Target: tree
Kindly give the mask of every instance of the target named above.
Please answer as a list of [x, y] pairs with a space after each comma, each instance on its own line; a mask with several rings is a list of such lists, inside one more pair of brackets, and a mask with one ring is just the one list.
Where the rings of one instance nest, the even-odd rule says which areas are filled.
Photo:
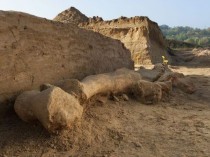
[[165, 25], [160, 26], [160, 27], [163, 33], [166, 37], [167, 39], [171, 39], [175, 40], [184, 41], [186, 42], [195, 44], [203, 46], [210, 46], [210, 27], [206, 29], [202, 29], [189, 27], [188, 26], [184, 27], [181, 26], [175, 27], [172, 28], [166, 25]]

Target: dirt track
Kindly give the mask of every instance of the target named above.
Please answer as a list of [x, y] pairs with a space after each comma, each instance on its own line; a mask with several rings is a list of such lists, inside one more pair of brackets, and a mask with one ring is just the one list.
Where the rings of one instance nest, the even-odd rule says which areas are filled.
[[186, 94], [176, 89], [174, 89], [168, 101], [155, 105], [144, 105], [132, 99], [125, 101], [121, 100], [118, 102], [109, 100], [104, 96], [99, 96], [95, 97], [87, 104], [81, 125], [77, 126], [68, 131], [64, 132], [60, 135], [50, 135], [37, 123], [32, 125], [24, 123], [11, 111], [4, 119], [0, 121], [0, 156], [40, 156], [44, 157], [59, 156], [121, 156], [142, 156], [151, 157], [155, 156], [176, 157], [210, 157], [209, 145], [210, 141], [210, 87], [210, 68], [199, 68], [193, 67], [179, 66], [172, 69], [175, 71], [182, 72], [193, 80], [197, 87], [197, 91], [191, 95]]

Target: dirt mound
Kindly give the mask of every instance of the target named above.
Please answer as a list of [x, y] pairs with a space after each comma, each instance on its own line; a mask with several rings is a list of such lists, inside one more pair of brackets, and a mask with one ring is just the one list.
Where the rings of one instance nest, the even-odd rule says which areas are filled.
[[[169, 61], [170, 64], [171, 60], [168, 54], [166, 50], [166, 43], [160, 29], [159, 28], [157, 24], [146, 17], [140, 17], [136, 17], [128, 18], [124, 17], [120, 17], [120, 18], [109, 21], [103, 21], [103, 19], [99, 17], [97, 17], [89, 18], [89, 22], [84, 22], [82, 21], [79, 25], [80, 27], [97, 32], [109, 37], [120, 40], [125, 46], [127, 48], [131, 51], [132, 57], [132, 58], [136, 64], [153, 64], [162, 62], [162, 57], [160, 56], [166, 56]], [[58, 21], [65, 22], [68, 17], [67, 16], [66, 19], [60, 20]], [[53, 20], [57, 20], [58, 17], [59, 19], [59, 14], [58, 16]], [[68, 12], [68, 10], [67, 10], [63, 12]]]
[[210, 64], [210, 49], [208, 48], [196, 48], [192, 50], [192, 52], [195, 57], [194, 62], [198, 63], [196, 64], [199, 65], [204, 65], [209, 66]]
[[133, 62], [131, 59], [130, 52], [125, 48], [121, 42], [104, 36], [94, 32], [79, 28], [73, 24], [65, 24], [58, 22], [52, 21], [26, 14], [17, 12], [8, 12], [0, 11], [0, 65], [1, 69], [0, 74], [0, 112], [4, 101], [21, 91], [38, 88], [42, 84], [46, 82], [50, 83], [67, 78], [74, 78], [81, 79], [88, 75], [114, 71], [119, 68], [126, 67], [133, 70]]
[[70, 8], [62, 12], [55, 17], [54, 20], [57, 21], [68, 23], [75, 23], [77, 26], [79, 23], [88, 22], [89, 20], [89, 18], [87, 17], [78, 10], [76, 8], [72, 7], [70, 7]]
[[179, 65], [192, 66], [196, 68], [197, 67], [209, 67], [210, 65], [210, 49], [208, 48], [196, 48], [192, 49], [183, 49], [171, 50], [172, 54], [173, 52], [173, 58], [172, 56], [175, 65]]
[[182, 41], [175, 40], [171, 39], [167, 39], [168, 46], [173, 49], [188, 48], [197, 48], [201, 46], [195, 44], [189, 43]]

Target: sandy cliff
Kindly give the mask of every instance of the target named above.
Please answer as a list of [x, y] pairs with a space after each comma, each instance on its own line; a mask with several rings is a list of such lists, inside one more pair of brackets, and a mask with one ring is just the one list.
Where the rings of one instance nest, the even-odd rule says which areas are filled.
[[133, 68], [133, 62], [131, 59], [130, 52], [125, 48], [121, 42], [104, 36], [98, 33], [79, 28], [73, 24], [65, 24], [48, 20], [19, 12], [6, 12], [0, 11], [0, 65], [1, 69], [0, 74], [0, 110], [4, 101], [12, 95], [21, 91], [38, 88], [40, 84], [47, 82], [52, 83], [58, 80], [69, 78], [74, 78], [81, 79], [88, 75], [107, 72], [110, 72], [122, 67]]
[[[127, 48], [131, 51], [132, 58], [136, 64], [152, 64], [162, 62], [162, 56], [166, 56], [170, 63], [171, 59], [166, 50], [166, 43], [164, 38], [157, 24], [146, 17], [140, 17], [136, 16], [131, 18], [121, 17], [120, 18], [104, 22], [102, 18], [98, 17], [89, 18], [88, 22], [81, 19], [79, 26], [86, 29], [95, 31], [100, 33], [111, 38], [120, 40], [125, 46]], [[78, 14], [79, 18], [83, 14], [79, 11], [74, 8], [69, 8], [71, 9], [66, 10], [58, 15], [54, 20], [57, 21], [64, 22], [68, 21], [71, 22], [78, 21], [78, 19], [74, 20], [73, 15]]]

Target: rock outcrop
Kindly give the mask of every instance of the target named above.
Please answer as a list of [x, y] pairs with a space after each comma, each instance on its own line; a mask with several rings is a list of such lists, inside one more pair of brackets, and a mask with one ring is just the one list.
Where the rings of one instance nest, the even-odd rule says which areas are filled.
[[[131, 18], [121, 17], [120, 18], [108, 21], [103, 21], [103, 19], [98, 17], [89, 18], [89, 22], [85, 21], [84, 23], [82, 19], [79, 25], [80, 27], [100, 33], [111, 38], [120, 40], [125, 46], [127, 48], [131, 51], [132, 58], [136, 64], [153, 64], [162, 62], [162, 56], [165, 56], [171, 64], [171, 59], [169, 54], [168, 54], [166, 49], [167, 45], [161, 31], [156, 23], [152, 21], [146, 17], [140, 17], [136, 16]], [[68, 21], [69, 17], [67, 16], [63, 17], [62, 14], [68, 15], [68, 14], [72, 15], [71, 10], [72, 9], [68, 9], [58, 15], [54, 20], [57, 21], [64, 22]], [[70, 22], [75, 21], [72, 17]], [[78, 24], [77, 19], [75, 19]]]
[[119, 68], [126, 67], [124, 68], [133, 69], [133, 62], [129, 50], [126, 49], [121, 42], [104, 36], [98, 33], [79, 28], [73, 24], [65, 24], [49, 20], [18, 12], [8, 12], [0, 11], [0, 69], [1, 67], [0, 76], [0, 109], [3, 110], [2, 106], [5, 101], [12, 96], [17, 93], [27, 90], [35, 89], [45, 82], [54, 83], [59, 80], [70, 78], [81, 79], [89, 75], [107, 72], [111, 72]]

